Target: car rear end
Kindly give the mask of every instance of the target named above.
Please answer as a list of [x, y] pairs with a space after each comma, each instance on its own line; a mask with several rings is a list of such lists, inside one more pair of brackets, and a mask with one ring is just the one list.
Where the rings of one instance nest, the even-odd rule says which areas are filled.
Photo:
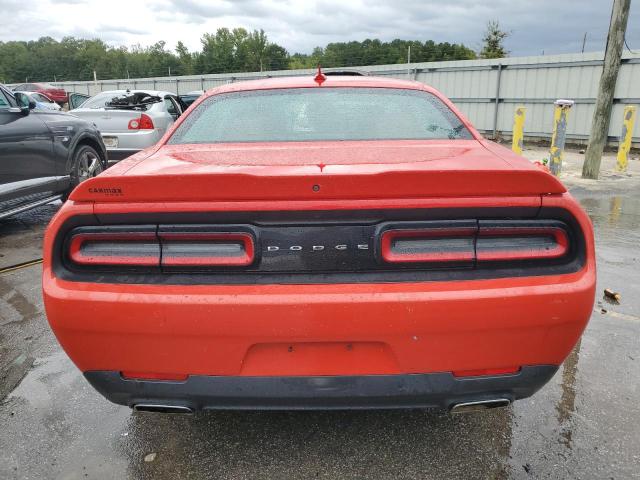
[[[119, 161], [155, 144], [165, 133], [169, 123], [162, 98], [158, 96], [158, 101], [137, 107], [126, 105], [108, 104], [112, 99], [128, 95], [128, 91], [114, 91], [110, 92], [104, 92], [89, 99], [78, 108], [73, 110], [73, 114], [96, 124], [102, 135], [110, 161]], [[145, 92], [155, 96], [160, 92]]]
[[[51, 325], [64, 349], [96, 389], [115, 403], [152, 410], [438, 407], [500, 406], [532, 394], [552, 377], [586, 326], [593, 305], [595, 278], [593, 235], [589, 219], [556, 179], [499, 147], [483, 142], [468, 125], [471, 138], [437, 140], [329, 141], [245, 144], [165, 145], [156, 152], [142, 152], [78, 188], [51, 223], [46, 235], [43, 278], [45, 305]], [[309, 135], [307, 120], [298, 123], [295, 129]], [[332, 85], [353, 85], [348, 79], [335, 79]], [[357, 85], [377, 85], [372, 78]]]

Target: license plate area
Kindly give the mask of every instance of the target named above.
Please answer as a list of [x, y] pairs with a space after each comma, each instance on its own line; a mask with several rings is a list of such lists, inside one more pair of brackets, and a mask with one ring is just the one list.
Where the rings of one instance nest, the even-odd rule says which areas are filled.
[[280, 343], [262, 343], [253, 345], [247, 352], [242, 363], [241, 376], [296, 376], [341, 375], [396, 374], [400, 372], [394, 355], [389, 345], [383, 342], [357, 341], [355, 342], [302, 342]]
[[103, 141], [105, 145], [105, 147], [110, 148], [117, 148], [118, 146], [118, 138], [113, 136], [102, 136]]

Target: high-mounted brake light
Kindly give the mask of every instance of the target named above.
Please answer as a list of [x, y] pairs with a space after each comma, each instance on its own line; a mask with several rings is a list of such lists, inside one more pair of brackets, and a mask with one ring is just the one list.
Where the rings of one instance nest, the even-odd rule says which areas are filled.
[[225, 267], [236, 267], [247, 266], [254, 262], [255, 250], [253, 238], [250, 234], [242, 232], [160, 232], [159, 236], [162, 242], [162, 266], [175, 267], [183, 267], [187, 266], [200, 267], [214, 266]]
[[101, 233], [78, 233], [72, 236], [69, 245], [68, 253], [71, 260], [78, 265], [93, 265], [97, 266], [104, 265], [137, 266], [159, 266], [160, 260], [160, 245], [153, 232], [103, 232]]
[[380, 253], [384, 262], [393, 263], [438, 262], [470, 262], [474, 260], [474, 240], [477, 228], [468, 227], [452, 228], [436, 228], [387, 230], [382, 233]]
[[131, 119], [128, 124], [128, 130], [154, 130], [154, 125], [152, 120], [149, 116], [145, 114], [141, 114], [140, 118]]

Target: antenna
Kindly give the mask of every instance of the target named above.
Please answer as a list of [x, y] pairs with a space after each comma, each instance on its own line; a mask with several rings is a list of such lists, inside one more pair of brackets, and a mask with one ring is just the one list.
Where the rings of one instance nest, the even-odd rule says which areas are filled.
[[326, 80], [326, 76], [322, 73], [320, 64], [318, 64], [318, 68], [316, 76], [315, 75], [314, 80], [320, 87], [322, 84]]

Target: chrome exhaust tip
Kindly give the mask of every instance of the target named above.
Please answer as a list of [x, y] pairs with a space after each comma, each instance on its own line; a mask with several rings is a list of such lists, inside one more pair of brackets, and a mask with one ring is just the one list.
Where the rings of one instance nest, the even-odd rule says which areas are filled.
[[136, 404], [132, 407], [135, 412], [151, 412], [155, 413], [176, 414], [193, 414], [194, 410], [190, 407], [178, 405], [145, 404]]
[[478, 401], [459, 403], [453, 405], [450, 409], [450, 413], [464, 413], [473, 412], [496, 408], [506, 407], [510, 405], [511, 401], [505, 398], [501, 398], [497, 399], [485, 400]]

